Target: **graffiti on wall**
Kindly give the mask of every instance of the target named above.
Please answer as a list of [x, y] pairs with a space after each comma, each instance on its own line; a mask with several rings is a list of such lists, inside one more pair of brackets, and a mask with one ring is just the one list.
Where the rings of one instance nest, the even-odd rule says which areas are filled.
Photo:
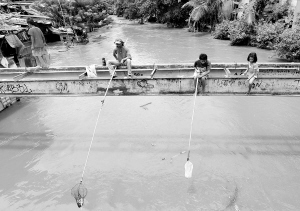
[[291, 70], [287, 69], [262, 69], [261, 71], [260, 69], [260, 74], [264, 75], [264, 74], [268, 76], [272, 75], [273, 76], [282, 76], [293, 75], [297, 75], [297, 77], [300, 73], [299, 69], [298, 71], [294, 69]]
[[172, 86], [173, 88], [175, 84], [175, 87], [178, 87], [181, 82], [181, 80], [179, 79], [163, 79], [161, 80], [157, 80], [156, 82], [159, 87], [159, 88], [170, 89], [171, 89]]
[[26, 84], [13, 84], [3, 83], [5, 84], [0, 84], [0, 93], [4, 94], [17, 93], [22, 93], [20, 94], [27, 93], [32, 93], [32, 90], [27, 88]]
[[[300, 90], [300, 79], [293, 80], [275, 79], [256, 79], [252, 85], [252, 88], [264, 91], [269, 90], [273, 90], [275, 89], [279, 91], [281, 90], [283, 91], [292, 90], [290, 91]], [[227, 88], [232, 88], [231, 90], [239, 88], [246, 87], [248, 86], [248, 82], [246, 80], [242, 79], [213, 79], [212, 82], [211, 86], [213, 86], [216, 88], [214, 89], [223, 88], [229, 89]]]
[[68, 86], [69, 85], [65, 82], [56, 82], [56, 89], [61, 93], [69, 93]]
[[141, 79], [143, 80], [139, 80], [137, 81], [137, 85], [141, 88], [146, 91], [149, 91], [154, 88], [154, 85], [150, 84], [149, 85], [146, 79]]

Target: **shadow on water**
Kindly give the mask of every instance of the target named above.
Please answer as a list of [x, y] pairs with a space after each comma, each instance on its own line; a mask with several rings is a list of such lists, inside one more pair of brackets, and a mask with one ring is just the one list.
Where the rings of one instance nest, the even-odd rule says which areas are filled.
[[[299, 143], [300, 136], [292, 139], [288, 136], [273, 136], [257, 137], [253, 136], [235, 137], [231, 136], [211, 137], [214, 141], [202, 141], [203, 137], [198, 136], [194, 136], [193, 140], [202, 140], [199, 142], [195, 142], [193, 148], [193, 153], [204, 155], [209, 154], [218, 155], [229, 155], [233, 156], [242, 154], [246, 158], [251, 155], [266, 156], [300, 156]], [[145, 137], [137, 135], [131, 136], [127, 134], [119, 134], [115, 135], [111, 134], [106, 136], [97, 136], [94, 138], [104, 143], [109, 143], [103, 146], [94, 144], [93, 149], [99, 152], [110, 152], [118, 149], [124, 152], [139, 151], [142, 146], [146, 151], [149, 146], [144, 142], [154, 140], [159, 143], [159, 138], [154, 136], [152, 137], [148, 135], [145, 141]], [[36, 139], [47, 139], [46, 133], [32, 133], [26, 134], [26, 141], [18, 138], [9, 144], [5, 143], [13, 137], [17, 136], [19, 134], [7, 133], [1, 133], [0, 140], [4, 140], [0, 144], [0, 150], [23, 149], [29, 145], [33, 145]], [[63, 142], [59, 146], [55, 147], [55, 150], [62, 150], [76, 139], [80, 138], [85, 139], [87, 135], [77, 136], [68, 135], [68, 138], [64, 138]], [[168, 144], [177, 144], [180, 137], [169, 137], [160, 138], [163, 140], [168, 139]], [[129, 148], [124, 148], [118, 145], [121, 143], [115, 141], [119, 140], [120, 135], [122, 138], [126, 144], [132, 146]], [[33, 150], [44, 150], [45, 146], [36, 146]], [[173, 152], [175, 149], [164, 149], [165, 153]], [[220, 147], [224, 140], [226, 140], [226, 145]], [[239, 140], [235, 142], [227, 141], [232, 139]], [[138, 138], [141, 142], [136, 143]], [[86, 149], [77, 149], [79, 150], [86, 151]], [[176, 138], [177, 141], [171, 141]], [[274, 148], [270, 148], [271, 145]]]
[[[211, 143], [216, 143], [216, 139], [220, 143], [226, 139], [226, 143], [233, 144], [238, 144], [249, 145], [253, 144], [257, 145], [261, 144], [262, 145], [281, 145], [288, 141], [289, 143], [293, 140], [295, 145], [300, 145], [299, 138], [300, 140], [300, 136], [286, 136], [282, 135], [278, 136], [270, 135], [271, 136], [251, 135], [247, 136], [237, 135], [225, 135], [219, 136], [213, 135], [209, 135], [209, 141], [205, 134], [199, 135], [194, 134], [193, 139], [197, 140], [201, 140], [206, 139], [205, 141]], [[188, 135], [176, 135], [172, 136], [171, 134], [163, 137], [154, 135], [147, 134], [147, 136], [140, 134], [132, 134], [122, 133], [118, 132], [118, 134], [111, 133], [105, 133], [100, 136], [96, 136], [99, 138], [105, 139], [109, 138], [118, 140], [117, 139], [121, 137], [128, 140], [132, 139], [134, 140], [138, 139], [141, 140], [145, 139], [149, 140], [168, 139], [168, 143], [173, 143], [178, 142], [178, 139], [186, 139]], [[76, 137], [83, 138], [91, 134], [84, 134], [76, 135], [72, 134], [68, 137], [72, 138]], [[10, 135], [12, 133], [1, 132], [0, 137], [5, 137]], [[34, 133], [33, 136], [40, 136], [45, 133]], [[228, 140], [239, 140], [235, 142]], [[263, 142], [254, 142], [257, 140]], [[248, 143], [243, 141], [247, 140]]]
[[235, 210], [238, 211], [237, 208], [238, 210], [236, 203], [238, 195], [238, 188], [236, 185], [236, 187], [233, 194], [229, 196], [229, 201], [228, 205], [226, 205], [225, 209], [222, 211], [225, 211], [230, 208], [233, 207], [235, 207]]
[[[28, 173], [28, 169], [35, 165], [39, 160], [39, 154], [43, 153], [51, 144], [53, 140], [52, 136], [50, 136], [46, 133], [39, 133], [26, 132], [22, 133], [6, 133], [5, 136], [2, 132], [0, 135], [0, 164], [4, 171], [2, 171], [0, 183], [0, 189], [4, 190], [3, 194], [10, 191], [11, 186], [12, 187], [24, 179]], [[14, 148], [15, 145], [18, 148]]]
[[188, 33], [192, 33], [192, 37], [199, 37], [208, 36], [209, 35], [210, 37], [211, 33], [209, 32], [204, 32], [198, 33], [200, 32], [196, 33], [190, 32]]
[[29, 105], [30, 105], [30, 102], [26, 101], [25, 101], [21, 99], [22, 100], [18, 101], [11, 106], [5, 109], [0, 112], [0, 122], [3, 122], [12, 115], [16, 112], [23, 109], [24, 108]]

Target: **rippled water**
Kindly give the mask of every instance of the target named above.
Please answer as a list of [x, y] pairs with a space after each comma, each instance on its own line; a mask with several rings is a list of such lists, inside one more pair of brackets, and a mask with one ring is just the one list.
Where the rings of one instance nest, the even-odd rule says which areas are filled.
[[[107, 97], [100, 118], [84, 176], [84, 184], [88, 189], [85, 205], [82, 210], [117, 210], [136, 211], [147, 210], [204, 211], [239, 210], [243, 211], [262, 210], [299, 210], [300, 168], [299, 122], [297, 118], [300, 114], [300, 97], [259, 97], [213, 96], [197, 97], [191, 145], [191, 161], [194, 165], [193, 177], [189, 179], [184, 178], [184, 165], [188, 154], [180, 152], [188, 151], [188, 144], [193, 102], [192, 96], [170, 96], [120, 97]], [[102, 97], [50, 97], [48, 98], [26, 98], [0, 113], [0, 163], [1, 167], [0, 194], [0, 210], [45, 211], [65, 211], [78, 209], [70, 193], [71, 188], [80, 181]], [[86, 65], [98, 62], [104, 55], [107, 59], [115, 37], [129, 36], [128, 43], [136, 62], [145, 61], [145, 63], [192, 62], [198, 54], [198, 50], [194, 46], [210, 42], [212, 47], [208, 54], [213, 61], [220, 62], [223, 54], [219, 50], [233, 51], [241, 49], [236, 58], [237, 62], [243, 62], [251, 49], [230, 47], [219, 41], [212, 40], [210, 36], [188, 33], [181, 29], [172, 30], [156, 24], [140, 26], [120, 18], [119, 23], [108, 29], [103, 28], [91, 35], [91, 42], [84, 46], [76, 46], [67, 52], [58, 52], [62, 47], [58, 44], [51, 44], [50, 49], [54, 65]], [[268, 61], [268, 51], [257, 50], [260, 60]], [[183, 54], [179, 54], [181, 48], [179, 43], [190, 43]], [[165, 45], [167, 40], [178, 45]], [[154, 37], [151, 45], [146, 43]], [[101, 34], [104, 38], [96, 39]], [[158, 49], [158, 54], [154, 53]]]
[[101, 64], [101, 58], [114, 59], [112, 55], [112, 51], [114, 47], [114, 39], [121, 38], [125, 41], [127, 41], [125, 45], [130, 49], [133, 59], [133, 64], [166, 63], [192, 63], [198, 59], [200, 53], [206, 53], [211, 61], [220, 63], [227, 62], [247, 62], [247, 57], [249, 53], [253, 51], [257, 53], [258, 57], [258, 62], [281, 62], [278, 58], [274, 57], [274, 52], [253, 47], [237, 46], [230, 46], [228, 41], [218, 40], [214, 39], [209, 33], [197, 33], [187, 32], [187, 29], [172, 29], [168, 28], [164, 25], [158, 24], [149, 24], [140, 25], [135, 22], [122, 19], [117, 19], [114, 23], [108, 27], [101, 28], [96, 32], [89, 34], [90, 39], [90, 43], [86, 45], [77, 46], [67, 52], [58, 52], [59, 49], [63, 51], [62, 47], [50, 46], [53, 65], [57, 66], [74, 65], [78, 65]]

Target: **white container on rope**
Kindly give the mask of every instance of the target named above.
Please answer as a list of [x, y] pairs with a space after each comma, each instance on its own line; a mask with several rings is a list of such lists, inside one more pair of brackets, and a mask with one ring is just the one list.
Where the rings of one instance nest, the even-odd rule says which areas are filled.
[[187, 161], [185, 164], [185, 177], [187, 178], [191, 178], [192, 177], [193, 165], [190, 161]]

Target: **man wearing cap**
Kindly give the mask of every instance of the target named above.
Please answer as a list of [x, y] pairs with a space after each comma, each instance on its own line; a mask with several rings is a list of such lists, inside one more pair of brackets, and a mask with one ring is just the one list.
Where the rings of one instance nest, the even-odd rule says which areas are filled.
[[[116, 72], [114, 72], [114, 67], [115, 65], [116, 67], [123, 66], [127, 66], [128, 72], [128, 76], [130, 77], [132, 76], [131, 67], [131, 60], [132, 58], [130, 54], [129, 49], [124, 46], [124, 42], [120, 39], [116, 39], [114, 43], [116, 44], [116, 48], [113, 51], [113, 56], [115, 57], [116, 61], [108, 61], [108, 66], [110, 73], [111, 76], [116, 77]], [[114, 73], [114, 76], [113, 74]]]

